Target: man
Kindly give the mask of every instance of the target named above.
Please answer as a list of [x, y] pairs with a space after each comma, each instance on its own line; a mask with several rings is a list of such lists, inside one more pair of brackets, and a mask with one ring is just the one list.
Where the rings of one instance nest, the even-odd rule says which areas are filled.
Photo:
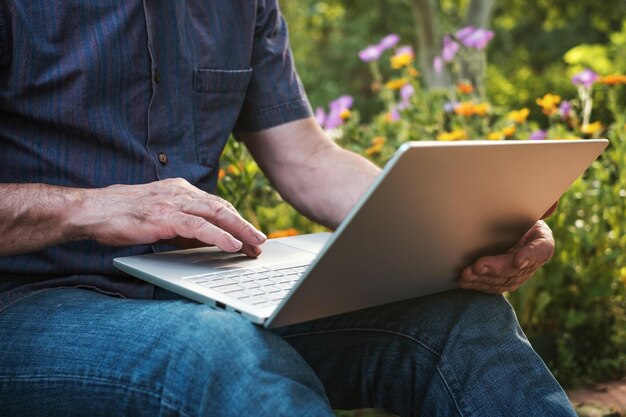
[[518, 288], [553, 252], [553, 241], [547, 225], [539, 221], [512, 252], [482, 259], [464, 270], [459, 285], [477, 291], [459, 290], [292, 326], [269, 333], [234, 314], [183, 300], [166, 300], [162, 291], [117, 272], [111, 265], [112, 257], [151, 252], [161, 242], [182, 245], [198, 242], [257, 256], [266, 237], [242, 218], [228, 202], [214, 196], [219, 156], [231, 131], [244, 143], [283, 196], [304, 214], [334, 228], [380, 171], [367, 161], [336, 146], [315, 123], [292, 63], [285, 26], [275, 0], [167, 1], [2, 0], [0, 12], [0, 246], [0, 415], [333, 416], [331, 408], [379, 407], [401, 416], [574, 415], [567, 398], [522, 334], [510, 305], [497, 293]]

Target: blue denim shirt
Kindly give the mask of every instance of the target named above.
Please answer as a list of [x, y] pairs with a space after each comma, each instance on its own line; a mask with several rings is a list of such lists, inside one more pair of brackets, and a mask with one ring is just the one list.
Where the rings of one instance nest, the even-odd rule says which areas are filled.
[[[168, 1], [146, 0], [0, 0], [0, 183], [39, 183], [88, 188], [148, 182], [171, 177], [181, 177], [209, 192], [215, 191], [220, 154], [232, 130], [260, 130], [312, 115], [295, 69], [288, 43], [287, 29], [275, 0], [186, 0]], [[0, 257], [0, 309], [25, 294], [44, 287], [85, 285], [130, 297], [150, 297], [153, 287], [120, 274], [112, 265], [113, 257], [152, 252], [151, 246], [112, 248], [89, 241], [69, 243], [22, 256]]]

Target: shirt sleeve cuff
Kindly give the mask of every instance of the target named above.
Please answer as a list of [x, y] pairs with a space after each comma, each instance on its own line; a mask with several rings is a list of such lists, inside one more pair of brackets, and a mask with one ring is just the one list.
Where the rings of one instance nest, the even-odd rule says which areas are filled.
[[314, 116], [310, 106], [306, 99], [298, 99], [284, 103], [251, 111], [244, 109], [240, 116], [235, 128], [235, 132], [242, 131], [259, 131], [267, 129], [294, 121], [307, 118]]

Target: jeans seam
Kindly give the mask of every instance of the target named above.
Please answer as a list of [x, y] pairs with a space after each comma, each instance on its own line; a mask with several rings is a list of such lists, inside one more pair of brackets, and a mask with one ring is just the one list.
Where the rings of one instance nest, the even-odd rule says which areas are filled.
[[191, 417], [191, 415], [183, 411], [175, 406], [176, 402], [169, 399], [164, 395], [159, 393], [164, 391], [162, 389], [158, 392], [154, 389], [125, 381], [115, 382], [104, 378], [67, 374], [41, 375], [33, 374], [32, 375], [0, 376], [0, 382], [38, 381], [66, 381], [68, 380], [93, 382], [101, 385], [122, 388], [157, 399], [163, 406], [177, 412], [182, 416], [187, 417]]
[[438, 365], [436, 368], [438, 373], [440, 376], [448, 392], [454, 403], [456, 409], [459, 415], [459, 416], [463, 417], [465, 415], [461, 410], [458, 403], [457, 399], [452, 390], [449, 383], [443, 374], [442, 370]]
[[324, 334], [328, 333], [351, 332], [375, 332], [396, 335], [410, 340], [420, 345], [426, 349], [439, 358], [442, 356], [429, 346], [414, 337], [400, 332], [382, 329], [368, 328], [346, 328], [344, 329], [340, 329], [326, 330], [307, 332], [297, 333], [283, 336], [284, 339], [288, 339], [296, 337], [305, 336]]

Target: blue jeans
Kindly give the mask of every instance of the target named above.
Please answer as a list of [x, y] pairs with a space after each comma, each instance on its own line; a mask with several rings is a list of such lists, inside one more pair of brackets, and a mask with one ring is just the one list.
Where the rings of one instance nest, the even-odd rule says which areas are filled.
[[0, 415], [5, 416], [220, 416], [228, 417], [263, 416], [334, 416], [331, 407], [342, 409], [377, 407], [400, 416], [575, 416], [566, 395], [524, 337], [511, 308], [503, 297], [458, 290], [269, 331], [228, 312], [184, 300], [134, 300], [111, 297], [93, 291], [72, 288], [47, 290], [30, 295], [0, 313]]

